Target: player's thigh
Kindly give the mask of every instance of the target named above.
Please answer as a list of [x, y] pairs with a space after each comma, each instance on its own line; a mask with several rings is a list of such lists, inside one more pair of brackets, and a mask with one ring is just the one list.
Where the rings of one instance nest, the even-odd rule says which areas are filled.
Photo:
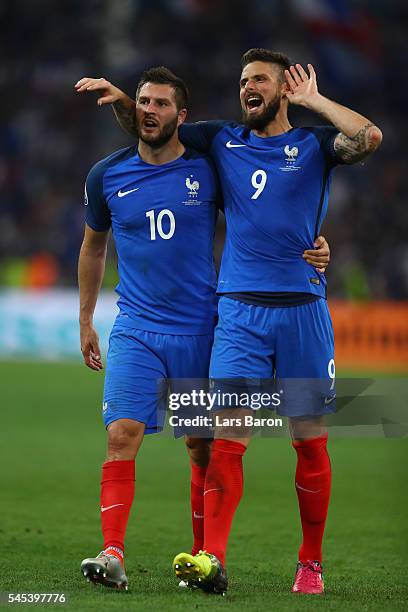
[[174, 380], [203, 379], [208, 379], [210, 357], [214, 338], [213, 334], [205, 335], [168, 335], [166, 341], [166, 358], [167, 370], [169, 378]]
[[235, 378], [262, 379], [271, 377], [273, 372], [273, 356], [274, 350], [271, 333], [269, 329], [267, 309], [243, 303], [237, 300], [221, 297], [219, 304], [219, 318], [216, 328], [210, 364], [210, 379], [231, 379]]
[[215, 438], [234, 440], [247, 445], [252, 434], [252, 428], [246, 425], [246, 417], [252, 415], [252, 397], [259, 394], [266, 382], [273, 374], [274, 347], [273, 336], [270, 326], [270, 311], [265, 308], [246, 304], [223, 296], [219, 303], [219, 320], [215, 332], [215, 337], [210, 366], [211, 390], [215, 397], [214, 410], [217, 414], [216, 423]]
[[332, 323], [326, 300], [320, 299], [314, 302], [305, 305], [279, 309], [279, 317], [276, 338], [276, 372], [278, 376], [297, 378], [327, 378], [332, 370], [331, 362], [334, 358], [334, 337]]
[[174, 437], [187, 436], [190, 440], [195, 440], [197, 449], [190, 452], [191, 459], [197, 458], [196, 463], [206, 464], [205, 454], [206, 456], [205, 442], [200, 443], [200, 439], [205, 440], [212, 435], [205, 417], [207, 413], [205, 398], [208, 390], [208, 380], [209, 364], [213, 340], [213, 334], [207, 335], [168, 335], [166, 339], [166, 360], [171, 399], [182, 402], [173, 414]]
[[320, 299], [314, 302], [300, 306], [279, 309], [276, 342], [276, 373], [277, 383], [284, 392], [282, 398], [281, 413], [285, 415], [285, 405], [287, 416], [308, 416], [316, 418], [323, 414], [332, 412], [335, 408], [334, 378], [335, 374], [334, 361], [334, 339], [332, 323], [326, 300]]
[[[198, 393], [200, 390], [207, 391], [208, 387], [208, 383], [209, 365], [213, 341], [213, 334], [207, 335], [168, 335], [166, 339], [166, 361], [168, 376], [168, 380], [171, 392], [180, 396], [182, 394], [190, 394], [194, 391]], [[200, 407], [205, 410], [205, 405]]]
[[163, 350], [161, 335], [143, 331], [115, 326], [110, 335], [105, 377], [103, 407], [103, 413], [104, 423], [107, 428], [111, 423], [120, 419], [130, 419], [144, 424], [146, 433], [152, 433], [161, 429], [165, 407], [166, 381], [166, 369], [162, 354]]

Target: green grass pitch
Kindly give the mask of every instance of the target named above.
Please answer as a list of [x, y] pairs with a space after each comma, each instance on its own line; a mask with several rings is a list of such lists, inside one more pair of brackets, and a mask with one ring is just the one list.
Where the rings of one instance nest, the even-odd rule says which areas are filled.
[[[78, 570], [83, 557], [98, 553], [101, 548], [98, 506], [99, 498], [100, 465], [104, 458], [105, 438], [100, 415], [102, 377], [78, 364], [52, 364], [0, 363], [1, 398], [0, 495], [0, 592], [62, 592], [68, 594], [69, 602], [59, 608], [77, 610], [159, 610], [166, 611], [209, 610], [340, 610], [408, 610], [407, 560], [407, 439], [331, 439], [330, 446], [333, 469], [332, 500], [325, 537], [326, 594], [322, 597], [292, 595], [290, 591], [300, 534], [296, 495], [293, 486], [295, 455], [288, 440], [255, 438], [245, 458], [245, 492], [232, 529], [228, 558], [230, 589], [225, 598], [210, 597], [203, 593], [178, 590], [171, 569], [172, 557], [191, 545], [189, 509], [189, 474], [187, 457], [182, 441], [160, 436], [148, 436], [137, 461], [136, 495], [127, 533], [127, 572], [131, 587], [128, 593], [111, 591], [86, 583]], [[55, 606], [35, 606], [44, 610]]]

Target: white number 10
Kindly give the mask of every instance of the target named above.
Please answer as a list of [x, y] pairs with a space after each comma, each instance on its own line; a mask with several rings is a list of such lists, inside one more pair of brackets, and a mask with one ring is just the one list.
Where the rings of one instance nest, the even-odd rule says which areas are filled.
[[[160, 211], [157, 217], [157, 229], [158, 233], [161, 238], [166, 240], [171, 238], [174, 234], [175, 230], [175, 219], [174, 215], [169, 209], [164, 209]], [[155, 213], [154, 209], [146, 212], [146, 216], [150, 221], [150, 236], [151, 240], [156, 240], [156, 232]], [[168, 231], [166, 234], [163, 230], [162, 224], [162, 220], [165, 215], [169, 218], [170, 226]]]
[[251, 180], [252, 186], [256, 189], [255, 193], [250, 198], [256, 200], [263, 191], [265, 187], [267, 180], [267, 173], [263, 170], [257, 170], [252, 174]]

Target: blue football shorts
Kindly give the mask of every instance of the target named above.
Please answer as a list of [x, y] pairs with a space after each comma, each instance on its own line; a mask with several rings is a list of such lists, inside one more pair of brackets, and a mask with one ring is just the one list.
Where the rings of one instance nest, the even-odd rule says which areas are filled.
[[[304, 305], [287, 307], [266, 307], [247, 304], [222, 295], [218, 306], [219, 317], [215, 334], [210, 366], [211, 389], [220, 392], [279, 392], [279, 404], [272, 406], [279, 415], [294, 417], [314, 417], [333, 412], [335, 408], [335, 384], [334, 339], [332, 324], [326, 300], [322, 298]], [[217, 409], [226, 405], [221, 402], [216, 405]]]
[[181, 388], [173, 388], [170, 380], [171, 392], [183, 392], [183, 379], [187, 379], [186, 391], [193, 378], [201, 382], [208, 379], [209, 364], [214, 334], [202, 335], [173, 335], [144, 331], [115, 323], [110, 335], [105, 377], [103, 404], [103, 419], [106, 428], [113, 421], [123, 418], [135, 420], [144, 423], [146, 434], [159, 432], [163, 428], [169, 388], [169, 379], [176, 379], [173, 384]]

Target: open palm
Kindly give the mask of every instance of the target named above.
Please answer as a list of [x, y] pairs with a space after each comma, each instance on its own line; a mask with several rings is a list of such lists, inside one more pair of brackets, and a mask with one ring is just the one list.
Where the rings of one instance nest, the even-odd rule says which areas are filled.
[[287, 97], [290, 103], [301, 105], [307, 105], [318, 93], [316, 74], [312, 65], [308, 63], [309, 76], [300, 64], [296, 64], [296, 66], [291, 66], [289, 70], [285, 70], [285, 75], [289, 89], [286, 94]]

